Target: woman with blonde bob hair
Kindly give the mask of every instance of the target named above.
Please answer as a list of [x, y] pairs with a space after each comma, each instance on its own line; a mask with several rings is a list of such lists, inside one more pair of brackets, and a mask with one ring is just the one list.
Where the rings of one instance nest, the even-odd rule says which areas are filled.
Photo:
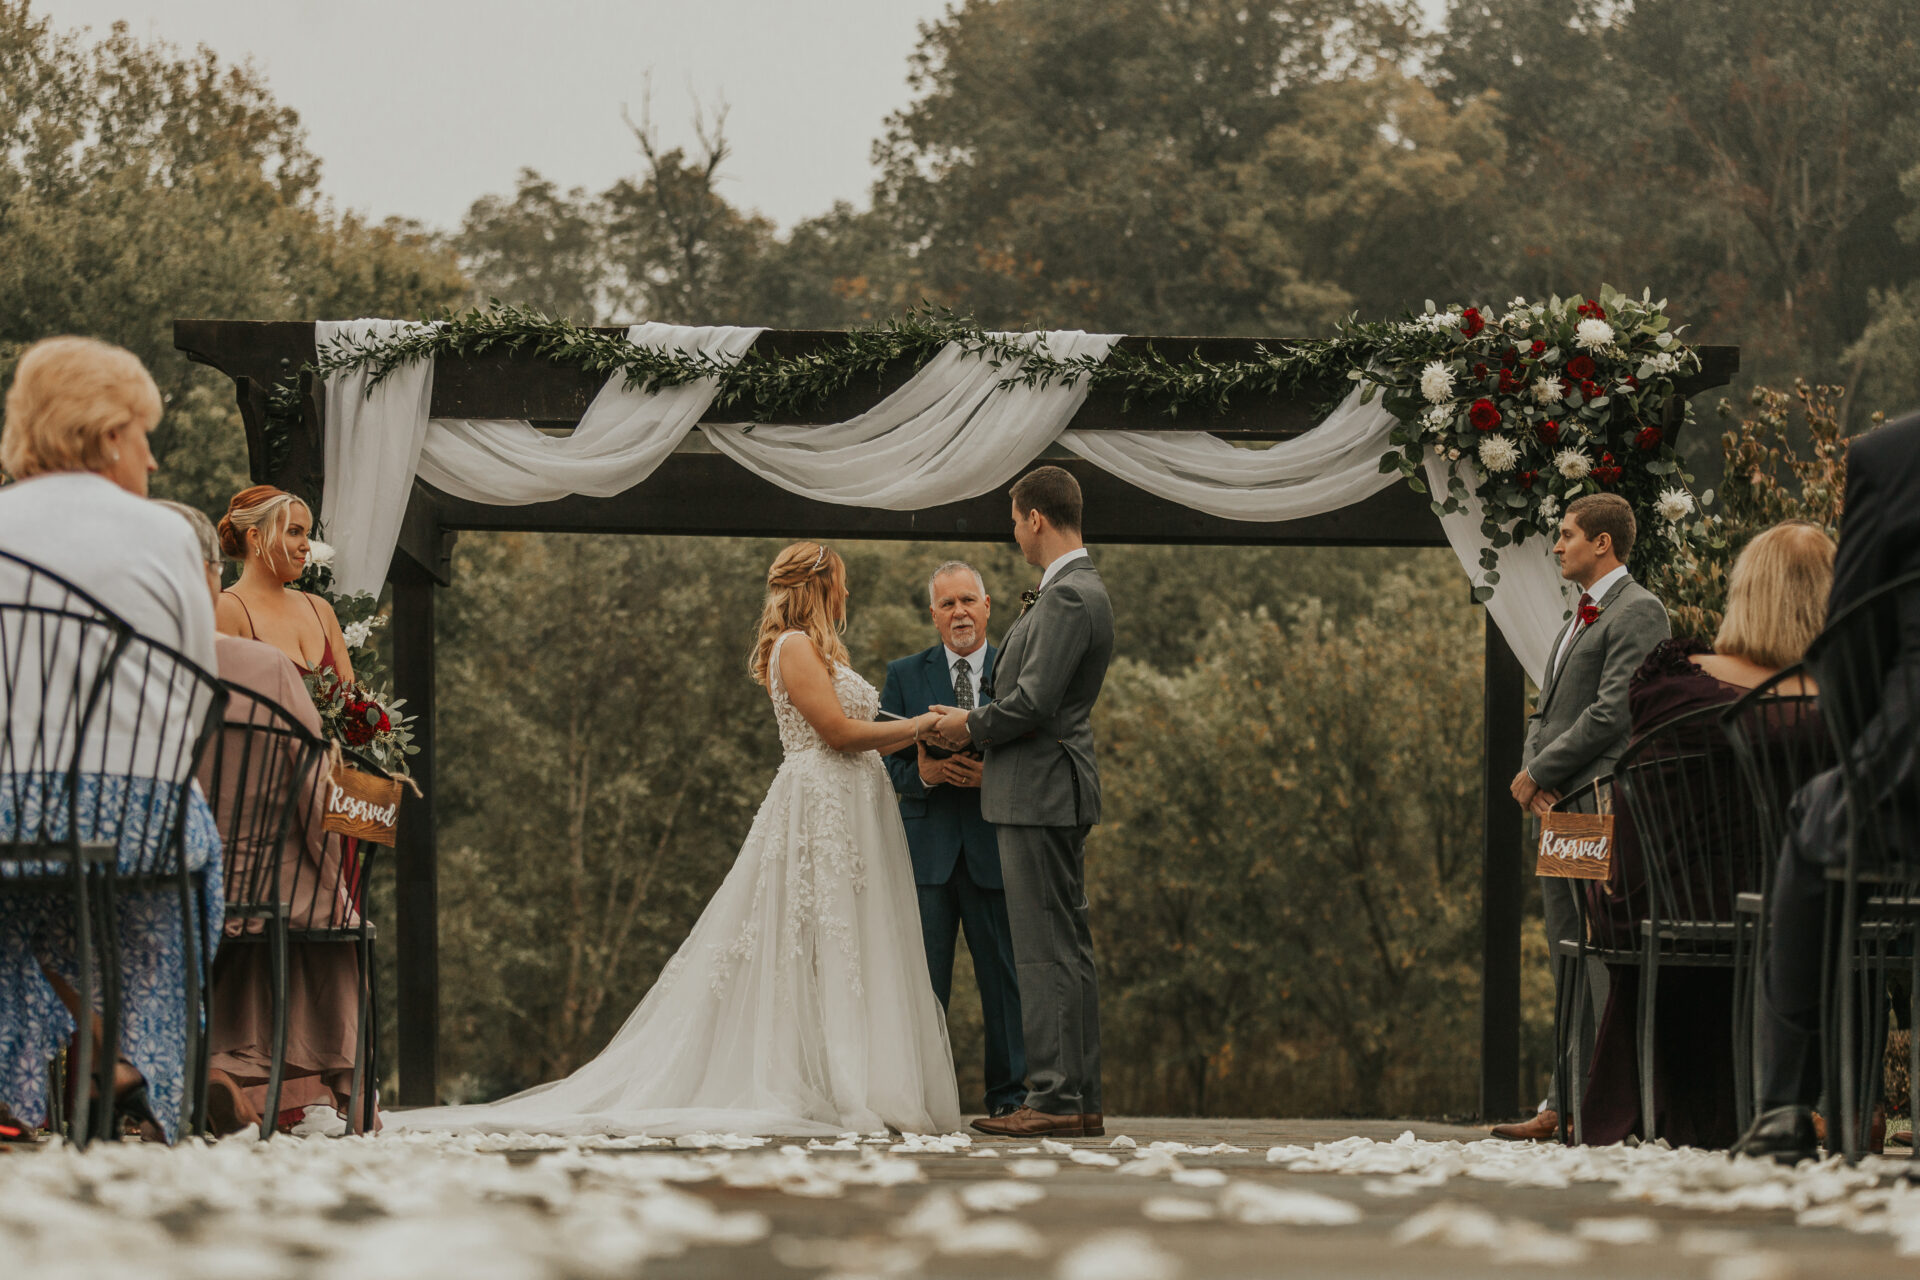
[[[36, 342], [21, 355], [6, 400], [0, 462], [15, 482], [0, 489], [0, 547], [72, 583], [141, 635], [177, 651], [206, 672], [216, 669], [212, 602], [196, 536], [184, 521], [147, 497], [149, 477], [158, 467], [147, 441], [163, 410], [155, 382], [132, 352], [93, 339], [68, 336]], [[114, 1067], [114, 1110], [149, 1137], [173, 1136], [185, 1094], [185, 938], [178, 896], [160, 890], [121, 890], [117, 925], [122, 1017], [120, 1044], [102, 1047]], [[73, 919], [65, 903], [25, 894], [0, 898], [0, 1101], [32, 1125], [45, 1121], [48, 1062], [87, 1019], [78, 985]], [[124, 769], [82, 774], [78, 783], [87, 839], [118, 844], [121, 870], [145, 864], [161, 826], [121, 818], [141, 804], [165, 805], [186, 779], [157, 776], [158, 764], [129, 751]], [[127, 662], [114, 671], [110, 734], [130, 743], [179, 707], [165, 681], [145, 680], [139, 663]], [[219, 885], [218, 833], [199, 791], [185, 797], [184, 849], [187, 866]], [[0, 840], [10, 839], [43, 776], [23, 768], [0, 784]], [[65, 715], [46, 700], [20, 696], [0, 712], [9, 735], [25, 739]], [[20, 603], [27, 586], [19, 566], [0, 560], [0, 599]], [[219, 937], [223, 899], [217, 888], [201, 897], [209, 952]], [[125, 810], [102, 797], [134, 797]]]
[[875, 1131], [946, 1132], [959, 1128], [958, 1098], [944, 1016], [925, 963], [911, 861], [891, 782], [877, 754], [909, 746], [937, 717], [877, 721], [879, 693], [849, 665], [840, 633], [846, 621], [847, 573], [840, 556], [816, 541], [782, 549], [772, 565], [749, 668], [768, 693], [785, 756], [730, 872], [651, 991], [605, 1049], [571, 1076], [492, 1104], [403, 1112], [388, 1125], [397, 1129], [680, 1134], [701, 1130], [803, 1136]]
[[[1823, 528], [1795, 520], [1767, 528], [1742, 549], [1729, 576], [1723, 620], [1712, 644], [1681, 636], [1660, 643], [1631, 678], [1629, 698], [1635, 740], [1690, 712], [1729, 705], [1799, 661], [1824, 626], [1836, 547]], [[1654, 1092], [1659, 1133], [1638, 1135], [1679, 1145], [1725, 1147], [1738, 1138], [1732, 1052], [1730, 969], [1663, 965], [1658, 979]], [[1611, 991], [1596, 1042], [1582, 1116], [1585, 1139], [1591, 1143], [1621, 1142], [1641, 1127], [1633, 1024], [1640, 976], [1632, 966], [1612, 966]], [[1589, 912], [1598, 931], [1639, 942], [1639, 909], [1648, 891], [1638, 835], [1616, 798], [1615, 862], [1612, 880], [1590, 885]], [[1728, 877], [1725, 868], [1734, 846], [1758, 840], [1755, 832], [1739, 828], [1752, 811], [1718, 796], [1689, 794], [1688, 803], [1733, 814], [1715, 847], [1689, 848], [1686, 866], [1702, 878], [1695, 899], [1706, 902]], [[1675, 753], [1727, 751], [1718, 716], [1707, 716], [1670, 733]], [[1766, 732], [1784, 752], [1825, 735], [1815, 715], [1784, 715], [1768, 721]], [[1781, 681], [1771, 692], [1787, 697], [1814, 692], [1811, 680], [1797, 676]], [[1710, 775], [1686, 773], [1676, 788], [1703, 784]]]

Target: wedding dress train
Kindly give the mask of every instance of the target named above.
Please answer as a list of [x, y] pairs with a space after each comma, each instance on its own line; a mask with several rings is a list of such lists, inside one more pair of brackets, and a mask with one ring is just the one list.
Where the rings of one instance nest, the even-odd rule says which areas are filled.
[[[890, 781], [874, 752], [834, 752], [790, 702], [779, 675], [780, 650], [796, 631], [778, 638], [769, 663], [769, 690], [785, 755], [732, 869], [652, 989], [602, 1052], [566, 1078], [490, 1103], [390, 1113], [389, 1130], [679, 1135], [697, 1131], [806, 1136], [856, 1131], [950, 1132], [961, 1124], [946, 1022], [928, 978], [910, 857]], [[835, 691], [847, 716], [870, 721], [878, 708], [878, 693], [844, 664], [834, 670]]]

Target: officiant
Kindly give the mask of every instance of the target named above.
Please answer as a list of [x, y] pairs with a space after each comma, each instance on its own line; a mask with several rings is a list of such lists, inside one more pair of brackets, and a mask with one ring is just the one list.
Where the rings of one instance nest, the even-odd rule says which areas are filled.
[[[915, 873], [923, 935], [932, 985], [944, 1008], [948, 1005], [958, 932], [964, 929], [981, 998], [985, 1031], [985, 1110], [994, 1117], [1012, 1113], [1026, 1097], [1020, 1000], [995, 830], [980, 814], [981, 758], [973, 751], [951, 754], [924, 745], [886, 758], [904, 822]], [[940, 641], [924, 651], [890, 662], [881, 698], [882, 709], [911, 718], [936, 705], [970, 708], [990, 700], [995, 649], [985, 638], [991, 603], [980, 574], [964, 561], [947, 561], [934, 570], [929, 582], [930, 614]]]

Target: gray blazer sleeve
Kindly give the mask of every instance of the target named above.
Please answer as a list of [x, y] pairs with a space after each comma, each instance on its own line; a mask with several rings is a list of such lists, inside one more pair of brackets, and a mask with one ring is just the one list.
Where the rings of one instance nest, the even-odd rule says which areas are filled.
[[994, 701], [969, 713], [968, 728], [973, 744], [982, 748], [1005, 742], [1051, 723], [1061, 706], [1067, 686], [1091, 642], [1091, 625], [1084, 600], [1071, 584], [1063, 581], [1040, 596], [1024, 634], [1025, 649], [1015, 685], [1010, 689], [996, 688]]
[[1670, 621], [1658, 599], [1643, 595], [1624, 603], [1607, 631], [1607, 648], [1595, 698], [1562, 734], [1542, 745], [1527, 769], [1534, 782], [1546, 790], [1560, 791], [1594, 760], [1625, 743], [1632, 727], [1628, 688], [1632, 676], [1653, 648], [1670, 635]]

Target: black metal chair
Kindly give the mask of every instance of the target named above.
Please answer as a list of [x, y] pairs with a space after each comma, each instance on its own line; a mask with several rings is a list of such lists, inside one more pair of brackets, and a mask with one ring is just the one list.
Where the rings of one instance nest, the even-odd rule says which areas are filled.
[[[1556, 1069], [1561, 1085], [1560, 1137], [1563, 1142], [1584, 1143], [1583, 1105], [1588, 1064], [1581, 1056], [1582, 1038], [1574, 1034], [1580, 1023], [1580, 1002], [1588, 1000], [1587, 964], [1595, 959], [1609, 966], [1639, 966], [1643, 959], [1635, 940], [1635, 923], [1645, 916], [1644, 887], [1637, 875], [1627, 875], [1617, 863], [1609, 881], [1581, 881], [1576, 899], [1581, 921], [1578, 938], [1548, 939], [1559, 995], [1555, 1015]], [[1596, 796], [1612, 796], [1614, 780], [1610, 775], [1561, 799], [1555, 812], [1592, 812]]]
[[[178, 896], [183, 934], [187, 1085], [182, 1120], [189, 1130], [196, 1122], [194, 1074], [204, 1039], [205, 965], [195, 893], [197, 872], [187, 866], [184, 838], [194, 763], [225, 697], [214, 679], [176, 651], [135, 631], [86, 592], [28, 560], [0, 551], [0, 683], [5, 694], [5, 741], [0, 747], [0, 780], [8, 817], [0, 834], [0, 853], [7, 865], [0, 891], [66, 894], [75, 913], [77, 987], [83, 1011], [98, 998], [103, 1062], [93, 1063], [93, 1037], [83, 1015], [77, 1040], [73, 1112], [64, 1125], [77, 1141], [111, 1134], [113, 1081], [122, 1018], [118, 895], [124, 891], [170, 891]], [[97, 1086], [101, 1103], [94, 1116], [85, 1085]]]
[[241, 930], [228, 936], [224, 945], [264, 945], [268, 951], [272, 993], [271, 1038], [262, 1138], [271, 1137], [278, 1112], [286, 1055], [288, 991], [288, 949], [292, 884], [283, 884], [283, 853], [309, 808], [326, 744], [283, 707], [242, 686], [223, 681], [228, 697], [221, 730], [213, 739], [207, 774], [211, 784], [209, 798], [222, 836], [227, 920], [240, 922]]
[[1740, 894], [1758, 891], [1768, 862], [1731, 744], [1721, 725], [1726, 708], [1714, 705], [1685, 712], [1658, 725], [1632, 742], [1615, 768], [1625, 816], [1648, 879], [1648, 915], [1639, 928], [1643, 960], [1636, 1022], [1642, 1130], [1645, 1139], [1657, 1137], [1655, 1071], [1659, 975], [1662, 965], [1734, 969], [1739, 919], [1734, 906]]
[[[1826, 1094], [1832, 1111], [1828, 1145], [1837, 1131], [1846, 1158], [1856, 1160], [1866, 1146], [1870, 1119], [1881, 1097], [1889, 1006], [1887, 979], [1896, 968], [1905, 968], [1910, 984], [1908, 1026], [1920, 1019], [1920, 949], [1915, 946], [1916, 923], [1920, 923], [1920, 572], [1887, 583], [1830, 620], [1806, 657], [1819, 682], [1823, 717], [1832, 736], [1848, 819], [1844, 859], [1829, 867], [1830, 903], [1822, 1017]], [[1920, 1037], [1910, 1036], [1909, 1074], [1920, 1069]], [[1910, 1102], [1911, 1116], [1920, 1119], [1920, 1096]]]
[[1788, 829], [1788, 814], [1793, 797], [1811, 777], [1834, 764], [1833, 744], [1820, 716], [1818, 699], [1802, 664], [1793, 665], [1752, 690], [1727, 710], [1722, 719], [1754, 817], [1760, 857], [1758, 886], [1737, 894], [1734, 904], [1733, 1004], [1736, 1112], [1742, 1132], [1751, 1124], [1757, 1107], [1758, 1087], [1757, 1003], [1766, 945], [1766, 912], [1774, 869]]

